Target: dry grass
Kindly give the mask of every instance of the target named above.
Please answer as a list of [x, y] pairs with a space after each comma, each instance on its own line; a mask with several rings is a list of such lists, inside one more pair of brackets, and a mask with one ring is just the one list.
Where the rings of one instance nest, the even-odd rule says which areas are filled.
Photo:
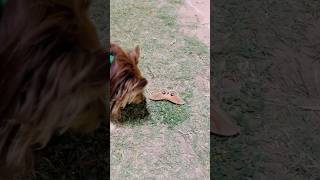
[[[136, 111], [128, 109], [132, 112], [125, 117], [127, 121], [120, 129], [111, 136], [111, 179], [209, 179], [209, 97], [203, 95], [208, 94], [209, 89], [202, 88], [195, 82], [198, 76], [208, 80], [209, 74], [208, 48], [196, 39], [187, 37], [179, 32], [179, 26], [176, 20], [176, 9], [181, 1], [146, 1], [120, 0], [111, 2], [111, 35], [112, 41], [118, 42], [125, 48], [132, 48], [138, 44], [142, 50], [142, 55], [140, 61], [140, 67], [144, 75], [149, 81], [146, 94], [162, 88], [175, 89], [187, 101], [186, 105], [178, 106], [165, 102], [153, 102], [148, 100], [145, 108], [149, 113], [145, 116], [132, 119]], [[138, 106], [136, 110], [140, 111]]]

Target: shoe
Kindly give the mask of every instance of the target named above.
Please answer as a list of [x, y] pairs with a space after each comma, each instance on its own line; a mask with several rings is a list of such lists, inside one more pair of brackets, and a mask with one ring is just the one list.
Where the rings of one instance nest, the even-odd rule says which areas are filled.
[[176, 104], [181, 105], [185, 104], [185, 101], [180, 98], [175, 91], [170, 91], [166, 89], [162, 89], [162, 90], [152, 93], [150, 97], [148, 98], [155, 101], [166, 100]]

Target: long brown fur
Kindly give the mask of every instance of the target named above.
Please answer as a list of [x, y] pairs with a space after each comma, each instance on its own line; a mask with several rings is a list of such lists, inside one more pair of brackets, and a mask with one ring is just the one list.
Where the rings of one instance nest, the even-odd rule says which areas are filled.
[[115, 121], [119, 120], [121, 114], [121, 110], [128, 104], [134, 103], [136, 104], [140, 103], [144, 100], [143, 91], [144, 87], [147, 85], [147, 81], [142, 75], [138, 67], [140, 52], [140, 48], [137, 46], [134, 50], [127, 52], [123, 51], [119, 46], [115, 44], [111, 44], [110, 49], [111, 54], [114, 55], [115, 59], [111, 65], [110, 72], [110, 104], [111, 120]]
[[32, 150], [44, 147], [55, 133], [62, 133], [70, 128], [85, 131], [95, 128], [107, 113], [103, 102], [105, 98], [107, 73], [108, 68], [105, 61], [101, 60], [100, 54], [103, 53], [94, 27], [87, 15], [87, 10], [90, 2], [86, 0], [8, 0], [0, 19], [0, 104], [0, 179], [6, 174], [32, 168]]

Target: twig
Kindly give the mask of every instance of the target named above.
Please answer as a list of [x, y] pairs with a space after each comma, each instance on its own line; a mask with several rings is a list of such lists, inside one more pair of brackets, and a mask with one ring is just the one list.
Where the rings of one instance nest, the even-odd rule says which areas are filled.
[[152, 77], [152, 79], [156, 77], [155, 76], [151, 70], [149, 66], [147, 66], [147, 68], [150, 73]]

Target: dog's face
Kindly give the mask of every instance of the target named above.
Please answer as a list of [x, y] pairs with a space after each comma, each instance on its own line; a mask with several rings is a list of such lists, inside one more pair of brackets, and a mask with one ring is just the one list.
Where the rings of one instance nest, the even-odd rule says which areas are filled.
[[138, 67], [140, 53], [140, 49], [137, 45], [133, 50], [126, 52], [122, 50], [119, 46], [115, 44], [111, 44], [110, 51], [113, 55], [115, 59], [111, 66], [110, 73], [110, 94], [111, 100], [110, 104], [111, 112], [111, 120], [118, 120], [121, 114], [121, 109], [123, 109], [126, 105], [131, 104], [137, 104], [142, 103], [145, 99], [143, 93], [144, 89], [147, 84], [147, 80], [142, 76], [141, 72]]

